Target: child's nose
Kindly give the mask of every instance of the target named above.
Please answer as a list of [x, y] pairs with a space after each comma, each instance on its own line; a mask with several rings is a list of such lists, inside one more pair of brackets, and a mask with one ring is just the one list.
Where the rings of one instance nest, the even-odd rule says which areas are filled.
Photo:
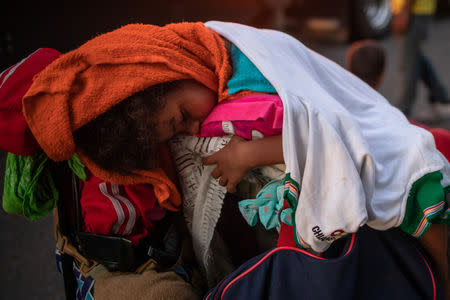
[[194, 120], [192, 120], [189, 125], [188, 129], [188, 133], [192, 135], [194, 135], [198, 133], [200, 128], [200, 121]]

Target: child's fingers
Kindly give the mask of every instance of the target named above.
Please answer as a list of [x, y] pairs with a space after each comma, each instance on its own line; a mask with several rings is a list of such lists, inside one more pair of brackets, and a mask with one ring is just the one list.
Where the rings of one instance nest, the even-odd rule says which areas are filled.
[[212, 154], [212, 155], [202, 158], [202, 163], [205, 165], [209, 165], [217, 163], [217, 161], [215, 157], [215, 154]]
[[230, 181], [229, 183], [228, 181], [227, 187], [227, 191], [230, 193], [235, 193], [236, 191], [236, 183]]
[[216, 179], [220, 177], [221, 176], [221, 172], [219, 168], [217, 167], [211, 172], [211, 176]]
[[227, 178], [226, 178], [222, 176], [221, 178], [220, 176], [219, 183], [221, 186], [227, 186], [228, 181]]

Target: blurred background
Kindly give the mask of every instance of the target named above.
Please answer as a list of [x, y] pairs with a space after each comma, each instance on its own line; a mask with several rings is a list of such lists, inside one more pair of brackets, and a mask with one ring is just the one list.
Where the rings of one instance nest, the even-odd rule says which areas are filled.
[[[398, 39], [390, 34], [391, 9], [389, 0], [188, 0], [143, 1], [139, 0], [121, 1], [117, 0], [101, 1], [96, 0], [60, 1], [47, 0], [31, 1], [16, 0], [3, 3], [0, 13], [0, 71], [24, 58], [38, 48], [49, 47], [65, 52], [75, 48], [94, 36], [130, 23], [145, 23], [161, 25], [171, 22], [219, 20], [243, 23], [254, 26], [281, 30], [293, 35], [315, 51], [344, 66], [346, 53], [351, 42], [366, 38], [377, 39], [387, 52], [387, 63], [383, 82], [379, 90], [393, 105], [397, 105], [399, 72], [397, 55]], [[54, 257], [54, 245], [51, 216], [32, 222], [20, 216], [7, 215], [0, 208], [0, 299], [64, 299], [62, 277], [57, 272]], [[445, 87], [450, 88], [450, 0], [439, 0], [429, 37], [423, 48], [433, 63], [436, 71]], [[419, 85], [417, 98], [411, 116], [427, 125], [450, 129], [450, 107], [443, 105], [433, 109], [427, 101], [424, 87]], [[0, 151], [0, 193], [3, 186], [4, 163], [5, 153]]]

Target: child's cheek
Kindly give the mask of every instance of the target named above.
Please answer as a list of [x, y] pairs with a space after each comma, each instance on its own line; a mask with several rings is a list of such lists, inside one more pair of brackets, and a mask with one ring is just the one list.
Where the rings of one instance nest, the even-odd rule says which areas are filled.
[[192, 111], [192, 117], [199, 120], [204, 120], [212, 110], [216, 103], [216, 100], [214, 96], [213, 96], [202, 99], [202, 101], [197, 101], [194, 106], [193, 104]]
[[214, 106], [214, 103], [210, 103], [212, 102], [208, 103], [208, 104], [203, 106], [201, 112], [200, 119], [205, 119], [209, 114], [212, 110]]

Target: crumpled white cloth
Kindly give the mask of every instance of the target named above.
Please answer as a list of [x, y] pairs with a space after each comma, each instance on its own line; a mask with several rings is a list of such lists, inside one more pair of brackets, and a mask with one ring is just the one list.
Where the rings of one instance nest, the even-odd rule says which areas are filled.
[[[192, 236], [194, 252], [200, 264], [206, 273], [207, 279], [212, 280], [217, 277], [215, 268], [218, 268], [217, 264], [222, 262], [213, 262], [215, 255], [210, 251], [218, 249], [212, 249], [211, 245], [217, 223], [221, 214], [222, 207], [226, 192], [226, 188], [219, 185], [218, 180], [211, 177], [211, 174], [215, 167], [215, 165], [206, 166], [202, 164], [202, 158], [210, 155], [222, 149], [231, 139], [231, 135], [220, 137], [201, 137], [178, 135], [173, 138], [169, 141], [169, 145], [172, 156], [179, 178], [182, 191], [183, 207], [183, 213], [188, 228]], [[243, 178], [249, 182], [260, 183], [276, 178], [277, 179], [284, 174], [283, 169], [284, 165], [275, 165], [252, 170]], [[252, 134], [253, 139], [262, 138], [261, 132]]]
[[[295, 214], [296, 236], [299, 243], [320, 252], [326, 250], [332, 241], [345, 233], [356, 232], [360, 226], [366, 224], [375, 229], [383, 230], [400, 225], [403, 220], [407, 200], [412, 184], [427, 173], [440, 170], [443, 174], [442, 186], [450, 185], [449, 163], [436, 148], [432, 135], [428, 132], [410, 124], [403, 114], [388, 103], [386, 99], [362, 81], [341, 67], [311, 50], [289, 35], [273, 30], [262, 30], [239, 24], [211, 21], [204, 24], [237, 46], [255, 65], [276, 89], [283, 102], [283, 152], [287, 173], [291, 179], [286, 185], [287, 190], [299, 200]], [[300, 194], [296, 184], [301, 186]]]
[[217, 179], [211, 178], [211, 173], [214, 169], [215, 165], [206, 166], [202, 164], [202, 158], [220, 150], [229, 142], [231, 136], [217, 137], [200, 137], [179, 135], [171, 139], [169, 143], [170, 149], [179, 177], [180, 183], [182, 190], [183, 208], [183, 212], [188, 228], [192, 235], [194, 251], [198, 260], [208, 273], [210, 258], [209, 252], [210, 244], [214, 234], [215, 227], [220, 216], [223, 202], [226, 192], [226, 187], [220, 186]]

